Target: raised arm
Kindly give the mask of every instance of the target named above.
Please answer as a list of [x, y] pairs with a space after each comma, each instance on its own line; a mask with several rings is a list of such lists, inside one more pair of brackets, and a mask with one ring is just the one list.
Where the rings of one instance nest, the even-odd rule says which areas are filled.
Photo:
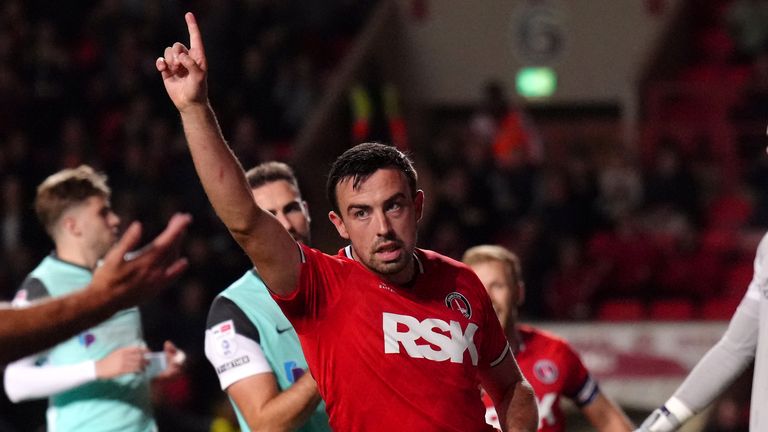
[[262, 210], [255, 204], [240, 164], [224, 140], [213, 111], [208, 101], [207, 86], [207, 63], [201, 34], [193, 14], [188, 12], [185, 16], [190, 38], [189, 48], [178, 42], [165, 49], [164, 56], [157, 59], [156, 66], [162, 77], [167, 93], [180, 113], [187, 141], [196, 170], [211, 204], [234, 238], [249, 257], [270, 289], [278, 294], [287, 295], [295, 290], [299, 271], [300, 255], [297, 245], [288, 233], [272, 215]]
[[103, 321], [119, 310], [134, 305], [154, 295], [178, 277], [186, 268], [186, 260], [177, 258], [177, 247], [181, 237], [191, 220], [188, 215], [175, 215], [170, 221], [167, 228], [158, 237], [131, 260], [124, 259], [125, 255], [137, 245], [141, 235], [141, 227], [136, 222], [129, 228], [118, 243], [107, 255], [103, 265], [96, 270], [91, 284], [81, 291], [53, 299], [47, 299], [24, 308], [0, 307], [0, 365], [40, 351], [72, 336], [78, 332]]

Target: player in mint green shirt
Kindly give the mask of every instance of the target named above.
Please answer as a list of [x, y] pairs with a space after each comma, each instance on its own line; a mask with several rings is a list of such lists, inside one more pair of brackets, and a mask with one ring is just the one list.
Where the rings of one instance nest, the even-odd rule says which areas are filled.
[[[138, 308], [134, 307], [118, 312], [103, 322], [55, 346], [46, 352], [17, 361], [7, 367], [4, 382], [6, 392], [13, 401], [49, 397], [47, 423], [49, 432], [92, 432], [125, 431], [145, 432], [157, 430], [151, 411], [149, 388], [151, 378], [161, 372], [158, 365], [149, 368]], [[65, 169], [49, 177], [38, 188], [35, 204], [36, 213], [55, 244], [55, 251], [43, 260], [29, 275], [13, 300], [17, 307], [41, 298], [66, 295], [83, 288], [91, 282], [93, 270], [116, 241], [119, 219], [109, 205], [110, 191], [105, 176], [86, 166], [73, 169]], [[166, 359], [171, 366], [161, 373], [165, 376], [178, 372], [177, 351], [171, 343], [166, 343]]]
[[[319, 395], [315, 382], [307, 371], [307, 366], [296, 332], [272, 298], [256, 270], [251, 270], [216, 297], [210, 309], [205, 337], [205, 351], [219, 378], [221, 386], [232, 400], [242, 431], [261, 429], [287, 429], [303, 431], [330, 431], [324, 404]], [[309, 216], [306, 204], [302, 199], [293, 171], [285, 164], [270, 161], [245, 173], [255, 199], [259, 206], [270, 211], [299, 243], [309, 243]]]

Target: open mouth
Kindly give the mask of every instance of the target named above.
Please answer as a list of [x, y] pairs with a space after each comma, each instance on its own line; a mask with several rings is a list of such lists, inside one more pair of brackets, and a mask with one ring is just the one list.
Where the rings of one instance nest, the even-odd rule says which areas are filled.
[[395, 261], [401, 257], [402, 251], [402, 247], [397, 243], [393, 242], [391, 243], [387, 243], [377, 248], [375, 253], [379, 256], [382, 261], [386, 262]]

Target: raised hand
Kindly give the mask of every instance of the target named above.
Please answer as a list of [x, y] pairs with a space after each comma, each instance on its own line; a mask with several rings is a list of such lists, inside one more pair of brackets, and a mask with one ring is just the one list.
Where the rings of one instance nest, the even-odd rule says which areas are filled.
[[207, 104], [207, 63], [201, 34], [194, 15], [189, 11], [185, 15], [189, 36], [189, 48], [180, 42], [176, 42], [171, 46], [165, 48], [163, 56], [156, 59], [156, 66], [162, 77], [167, 92], [177, 109], [181, 112], [196, 104]]
[[147, 364], [144, 355], [148, 352], [145, 348], [137, 346], [133, 346], [116, 349], [102, 359], [96, 362], [96, 374], [99, 379], [108, 379], [130, 373], [137, 373], [143, 371]]
[[133, 306], [157, 293], [180, 275], [186, 268], [188, 264], [185, 258], [178, 258], [178, 248], [182, 235], [191, 221], [191, 216], [184, 214], [176, 214], [170, 220], [165, 230], [149, 244], [130, 258], [125, 258], [137, 244], [141, 235], [141, 225], [135, 221], [128, 229], [120, 240], [105, 257], [103, 265], [96, 269], [89, 289], [93, 295], [102, 295], [123, 307]]

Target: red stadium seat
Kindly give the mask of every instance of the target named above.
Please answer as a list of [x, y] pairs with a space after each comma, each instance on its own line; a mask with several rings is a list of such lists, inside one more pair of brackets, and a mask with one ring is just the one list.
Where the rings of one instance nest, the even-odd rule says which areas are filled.
[[646, 311], [645, 306], [640, 300], [634, 299], [615, 299], [604, 301], [598, 308], [596, 314], [596, 319], [603, 321], [625, 321], [642, 320], [646, 318]]
[[656, 300], [652, 302], [649, 307], [649, 318], [653, 320], [674, 321], [680, 321], [693, 320], [695, 307], [689, 299], [666, 299], [664, 300]]
[[735, 311], [741, 300], [741, 297], [730, 296], [732, 297], [716, 297], [708, 300], [699, 308], [699, 318], [706, 320], [729, 320]]

